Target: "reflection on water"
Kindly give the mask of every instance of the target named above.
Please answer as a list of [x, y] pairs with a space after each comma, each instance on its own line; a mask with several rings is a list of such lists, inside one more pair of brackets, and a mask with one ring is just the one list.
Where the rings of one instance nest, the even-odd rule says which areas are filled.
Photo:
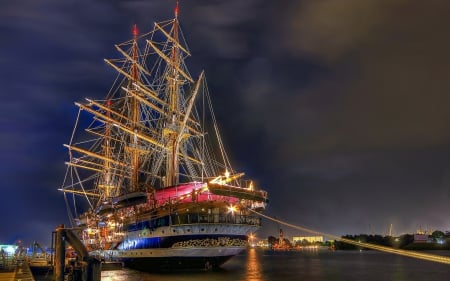
[[261, 281], [265, 280], [263, 277], [261, 270], [261, 264], [258, 253], [257, 252], [255, 248], [251, 248], [248, 250], [247, 257], [247, 265], [246, 269], [245, 280], [252, 281]]
[[111, 271], [102, 271], [101, 280], [104, 281], [120, 281], [131, 280], [131, 271], [125, 270], [115, 270]]
[[371, 251], [340, 251], [332, 252], [325, 250], [293, 252], [277, 252], [249, 249], [246, 254], [236, 256], [229, 261], [219, 270], [203, 272], [161, 273], [157, 274], [140, 272], [128, 269], [102, 272], [102, 281], [267, 281], [276, 280], [291, 281], [298, 280], [317, 281], [338, 280], [357, 281], [355, 280], [376, 281], [382, 280], [403, 281], [426, 280], [433, 281], [448, 280], [448, 273], [450, 269], [448, 265], [435, 263], [396, 255]]

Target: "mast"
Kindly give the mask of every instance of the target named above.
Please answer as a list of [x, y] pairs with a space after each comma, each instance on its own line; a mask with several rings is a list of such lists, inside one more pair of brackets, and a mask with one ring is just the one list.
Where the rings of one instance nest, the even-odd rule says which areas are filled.
[[[104, 189], [105, 199], [113, 196], [112, 193], [113, 186], [112, 185], [112, 176], [111, 172], [112, 164], [111, 162], [105, 159], [112, 159], [111, 146], [111, 126], [108, 122], [105, 126], [104, 149], [104, 154], [105, 158], [104, 162], [102, 182], [99, 184], [99, 188]], [[106, 105], [108, 109], [111, 107], [111, 100], [108, 99], [106, 102]], [[107, 117], [111, 117], [109, 110], [107, 113]]]
[[[100, 189], [101, 198], [115, 197], [123, 193], [138, 191], [140, 181], [153, 185], [156, 180], [161, 180], [161, 187], [178, 185], [182, 168], [186, 175], [195, 177], [204, 165], [199, 149], [195, 149], [200, 138], [191, 138], [191, 136], [202, 136], [202, 128], [195, 110], [194, 102], [204, 77], [203, 71], [195, 82], [190, 75], [184, 63], [184, 58], [190, 56], [181, 31], [178, 17], [179, 5], [177, 0], [173, 20], [156, 23], [153, 31], [140, 37], [135, 24], [132, 30], [132, 39], [114, 46], [124, 57], [119, 59], [105, 59], [106, 63], [118, 72], [118, 77], [123, 76], [125, 83], [119, 82], [112, 87], [105, 102], [86, 99], [86, 103], [75, 103], [81, 110], [90, 113], [95, 121], [85, 131], [97, 137], [84, 142], [73, 143], [66, 147], [78, 157], [72, 157], [67, 165], [73, 168], [81, 168], [98, 174], [94, 187]], [[138, 44], [142, 39], [148, 44], [141, 50]], [[167, 41], [158, 36], [153, 42], [153, 35], [157, 32]], [[186, 87], [188, 83], [192, 88]]]
[[[131, 141], [130, 140], [131, 148], [130, 146], [131, 158], [131, 182], [130, 191], [136, 191], [138, 186], [139, 155], [138, 143], [138, 139], [136, 135], [130, 135]], [[129, 80], [128, 89], [133, 92], [137, 92], [137, 87], [135, 86], [138, 81], [138, 69], [137, 65], [138, 61], [138, 53], [137, 38], [138, 32], [137, 27], [135, 24], [133, 27], [133, 38], [132, 53], [133, 61], [131, 69], [131, 80]], [[135, 96], [137, 95], [131, 95], [131, 127], [132, 131], [137, 133], [137, 129], [139, 125], [140, 112], [139, 109], [139, 103]]]
[[170, 58], [171, 62], [169, 66], [168, 73], [166, 77], [167, 81], [169, 96], [169, 103], [168, 114], [165, 127], [163, 131], [163, 135], [165, 139], [167, 149], [166, 170], [165, 186], [172, 186], [178, 184], [178, 152], [179, 144], [178, 137], [180, 133], [178, 124], [180, 120], [179, 99], [180, 90], [179, 71], [181, 62], [178, 49], [179, 43], [179, 39], [178, 30], [179, 26], [178, 17], [179, 6], [177, 0], [174, 12], [175, 16], [173, 23], [173, 42], [171, 50], [171, 56]]

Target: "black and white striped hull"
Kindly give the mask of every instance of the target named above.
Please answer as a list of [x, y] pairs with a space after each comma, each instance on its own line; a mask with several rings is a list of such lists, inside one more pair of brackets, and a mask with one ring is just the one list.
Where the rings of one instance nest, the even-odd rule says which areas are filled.
[[256, 231], [259, 227], [254, 225], [212, 224], [197, 224], [195, 225], [169, 226], [157, 228], [153, 231], [146, 229], [126, 233], [127, 235], [116, 251], [113, 252], [113, 256], [123, 261], [127, 267], [148, 271], [189, 270], [197, 270], [208, 269], [218, 267], [234, 256], [245, 250], [247, 245], [247, 235]]

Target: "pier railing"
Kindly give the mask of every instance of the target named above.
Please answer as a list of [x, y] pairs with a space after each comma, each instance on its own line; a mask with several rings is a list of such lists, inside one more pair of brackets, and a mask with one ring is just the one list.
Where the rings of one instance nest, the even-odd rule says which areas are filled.
[[7, 252], [2, 252], [0, 255], [0, 270], [9, 270], [14, 267], [15, 263], [15, 255], [6, 253]]

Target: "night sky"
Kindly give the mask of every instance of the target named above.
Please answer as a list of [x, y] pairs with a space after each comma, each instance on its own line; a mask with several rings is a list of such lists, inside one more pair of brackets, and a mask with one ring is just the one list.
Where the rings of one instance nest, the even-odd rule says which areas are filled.
[[[395, 235], [415, 232], [418, 228], [450, 231], [450, 31], [450, 1], [390, 0], [296, 0], [274, 1], [252, 0], [181, 0], [179, 18], [192, 55], [187, 62], [194, 78], [204, 68], [226, 148], [235, 169], [243, 171], [271, 194], [267, 214], [286, 221], [336, 235], [367, 233], [386, 234], [391, 223]], [[63, 143], [68, 143], [78, 109], [73, 103], [86, 97], [103, 98], [113, 81], [115, 73], [102, 59], [120, 57], [113, 45], [131, 39], [131, 27], [135, 23], [142, 32], [150, 30], [154, 22], [173, 18], [174, 0], [123, 1], [79, 0], [17, 0], [0, 3], [0, 130], [0, 152], [2, 165], [0, 171], [0, 243], [12, 243], [19, 239], [28, 244], [34, 240], [49, 244], [51, 232], [59, 224], [68, 222], [63, 195], [57, 190], [62, 184], [67, 156]], [[276, 236], [279, 225], [265, 220], [258, 237]], [[283, 227], [287, 236], [305, 234]]]

